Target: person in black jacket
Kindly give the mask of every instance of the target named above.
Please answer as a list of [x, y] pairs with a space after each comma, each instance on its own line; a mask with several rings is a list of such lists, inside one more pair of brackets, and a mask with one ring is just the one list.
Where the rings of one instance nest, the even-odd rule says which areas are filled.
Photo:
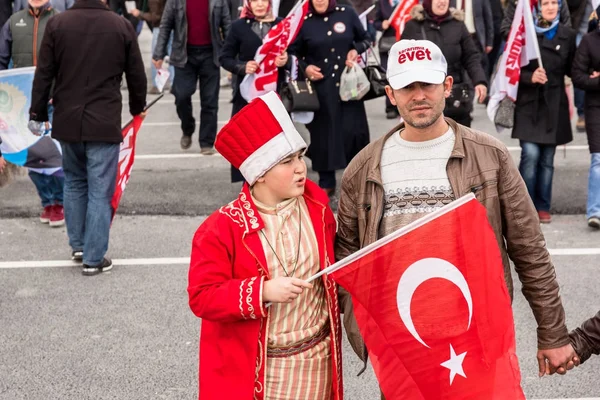
[[319, 172], [319, 185], [330, 195], [335, 194], [336, 182], [335, 170], [346, 168], [348, 163], [370, 140], [368, 123], [363, 100], [343, 102], [340, 98], [340, 83], [341, 75], [345, 67], [354, 65], [359, 56], [370, 47], [371, 38], [364, 29], [355, 11], [349, 6], [337, 6], [335, 0], [309, 0], [309, 13], [301, 28], [297, 37], [288, 50], [290, 54], [297, 56], [300, 70], [306, 78], [310, 80], [317, 93], [320, 107], [315, 113], [312, 122], [306, 125], [310, 133], [311, 142], [306, 155], [312, 160], [312, 169]]
[[49, 19], [41, 45], [38, 63], [33, 82], [30, 119], [39, 122], [48, 121], [48, 104], [52, 85], [54, 111], [52, 136], [61, 142], [65, 178], [64, 199], [65, 218], [73, 259], [83, 261], [84, 267], [82, 271], [84, 275], [93, 275], [110, 270], [113, 264], [105, 255], [108, 247], [110, 226], [113, 212], [111, 201], [115, 190], [120, 144], [122, 140], [121, 124], [122, 98], [120, 87], [125, 72], [129, 94], [129, 110], [132, 115], [143, 115], [146, 104], [146, 78], [143, 61], [133, 26], [124, 18], [110, 11], [105, 2], [98, 0], [78, 0], [72, 8]]
[[175, 76], [172, 89], [178, 114], [181, 121], [182, 136], [180, 142], [181, 148], [185, 150], [191, 148], [191, 138], [196, 128], [191, 99], [200, 83], [200, 118], [199, 141], [202, 155], [211, 155], [215, 153], [213, 146], [216, 137], [218, 120], [218, 100], [220, 85], [220, 68], [219, 57], [224, 41], [230, 30], [231, 20], [229, 5], [226, 0], [168, 0], [161, 20], [159, 36], [153, 55], [153, 62], [157, 70], [161, 68], [163, 60], [167, 54], [167, 44], [173, 31], [173, 41], [170, 62], [175, 68]]
[[[226, 38], [220, 58], [221, 66], [237, 77], [232, 82], [234, 94], [233, 98], [232, 117], [249, 103], [242, 96], [238, 87], [247, 74], [253, 74], [258, 70], [259, 66], [254, 60], [257, 49], [262, 45], [264, 38], [271, 29], [284, 19], [280, 17], [274, 18], [272, 12], [272, 2], [268, 0], [246, 0], [241, 14], [241, 18], [232, 24], [230, 32]], [[285, 72], [283, 68], [289, 59], [286, 51], [276, 59], [276, 64], [279, 68], [278, 85], [278, 90], [285, 81]], [[243, 177], [238, 170], [232, 167], [231, 180], [235, 182], [244, 181]]]
[[[586, 215], [589, 227], [600, 229], [600, 30], [595, 23], [594, 29], [584, 36], [576, 53], [572, 68], [572, 79], [575, 86], [585, 91], [584, 113], [589, 147], [591, 155], [591, 163], [589, 173], [587, 209]], [[600, 10], [599, 6], [595, 12], [596, 21]]]
[[571, 66], [576, 52], [576, 32], [568, 26], [559, 22], [559, 0], [541, 0], [533, 13], [543, 68], [537, 60], [532, 60], [526, 66], [522, 67], [515, 106], [512, 137], [520, 140], [521, 154], [519, 169], [538, 213], [541, 223], [551, 223], [550, 209], [552, 193], [553, 165], [556, 146], [570, 142], [573, 138], [569, 110], [569, 103], [565, 89], [565, 76], [571, 76]]
[[484, 101], [486, 96], [488, 83], [480, 60], [481, 54], [475, 44], [464, 23], [464, 12], [448, 7], [448, 2], [444, 0], [425, 0], [422, 5], [415, 6], [411, 12], [412, 19], [408, 21], [402, 35], [402, 39], [423, 39], [431, 41], [441, 48], [442, 52], [448, 63], [448, 74], [454, 78], [453, 97], [447, 98], [444, 115], [467, 127], [471, 125], [472, 98], [468, 101], [461, 101], [464, 92], [472, 93], [474, 84], [475, 95], [480, 103]]
[[570, 339], [573, 347], [580, 359], [580, 363], [584, 363], [586, 361], [593, 355], [600, 355], [600, 311], [595, 316], [587, 320], [578, 328], [570, 332]]
[[[508, 0], [506, 6], [504, 10], [504, 17], [501, 26], [501, 34], [506, 41], [508, 38], [514, 17], [516, 6], [519, 0]], [[559, 22], [564, 25], [571, 26], [571, 18], [569, 8], [566, 4], [566, 2], [561, 2], [559, 9]]]
[[[396, 41], [396, 30], [391, 24], [389, 19], [394, 9], [398, 3], [398, 0], [390, 2], [389, 0], [378, 0], [376, 4], [376, 14], [373, 24], [376, 30], [383, 32], [378, 43], [378, 48], [380, 56], [381, 64], [383, 68], [387, 68], [388, 58], [388, 52]], [[387, 119], [394, 119], [399, 117], [398, 108], [391, 104], [389, 98], [385, 95], [385, 110]]]

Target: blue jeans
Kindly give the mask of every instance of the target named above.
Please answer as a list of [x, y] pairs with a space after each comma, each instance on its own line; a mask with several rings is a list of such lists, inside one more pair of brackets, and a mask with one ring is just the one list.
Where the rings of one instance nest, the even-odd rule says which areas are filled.
[[530, 196], [535, 206], [538, 211], [550, 211], [552, 192], [552, 184], [554, 168], [553, 164], [556, 147], [555, 145], [543, 145], [524, 141], [520, 141], [520, 145], [522, 149], [519, 170], [528, 190]]
[[63, 194], [64, 178], [60, 176], [43, 174], [29, 170], [28, 175], [36, 188], [41, 201], [42, 207], [46, 207], [52, 205], [63, 205]]
[[176, 110], [181, 122], [182, 133], [186, 136], [192, 136], [195, 130], [195, 120], [192, 107], [192, 96], [195, 92], [199, 81], [200, 85], [200, 118], [199, 141], [202, 148], [213, 146], [217, 134], [220, 69], [214, 62], [212, 46], [187, 46], [188, 60], [184, 67], [175, 67], [175, 76], [172, 91], [175, 97]]
[[65, 176], [64, 203], [65, 217], [70, 246], [74, 250], [83, 250], [84, 257], [83, 263], [90, 266], [96, 266], [101, 263], [108, 248], [110, 226], [113, 212], [111, 202], [115, 190], [120, 144], [93, 142], [68, 143], [61, 142], [63, 153], [63, 167]]
[[591, 164], [589, 173], [588, 188], [587, 211], [587, 218], [596, 217], [600, 217], [600, 153], [591, 153]]
[[[153, 28], [152, 33], [153, 33], [152, 40], [152, 54], [154, 52], [160, 31], [160, 28]], [[152, 62], [150, 62], [151, 66], [152, 86], [156, 87], [155, 80], [157, 72]], [[174, 66], [169, 66], [169, 81], [172, 87], [175, 71]], [[168, 44], [168, 54], [170, 54], [172, 50], [173, 34], [172, 32]]]

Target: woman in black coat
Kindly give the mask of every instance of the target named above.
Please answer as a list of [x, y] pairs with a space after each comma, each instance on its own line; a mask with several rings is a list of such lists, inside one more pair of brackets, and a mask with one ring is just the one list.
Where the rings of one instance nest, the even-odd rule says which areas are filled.
[[412, 20], [408, 21], [402, 34], [402, 39], [424, 39], [432, 41], [440, 48], [448, 64], [448, 75], [452, 76], [454, 80], [453, 93], [456, 97], [447, 98], [444, 115], [463, 125], [470, 127], [471, 121], [472, 103], [473, 99], [461, 101], [463, 88], [466, 93], [473, 93], [473, 84], [476, 97], [480, 103], [484, 102], [487, 92], [487, 82], [485, 73], [481, 63], [481, 53], [478, 49], [464, 22], [464, 15], [462, 11], [450, 8], [448, 0], [424, 0], [422, 5], [415, 6], [411, 11]]
[[[396, 30], [391, 24], [389, 19], [399, 0], [394, 0], [391, 2], [388, 0], [378, 0], [377, 2], [375, 19], [373, 23], [376, 30], [381, 31], [383, 36], [379, 39], [378, 48], [380, 55], [381, 64], [386, 70], [388, 61], [388, 52], [396, 41]], [[385, 110], [387, 119], [399, 118], [398, 108], [391, 104], [388, 96], [385, 96]]]
[[[257, 49], [262, 45], [264, 38], [271, 28], [281, 22], [283, 18], [273, 18], [272, 13], [272, 2], [268, 0], [245, 0], [240, 19], [232, 23], [230, 31], [226, 38], [220, 57], [220, 62], [222, 67], [237, 77], [232, 82], [234, 94], [233, 98], [232, 117], [249, 103], [241, 95], [239, 87], [246, 74], [252, 74], [257, 71], [258, 65], [254, 60]], [[285, 80], [285, 71], [284, 67], [288, 59], [287, 53], [285, 52], [277, 58], [276, 63], [279, 68], [278, 81], [278, 89]], [[232, 166], [231, 171], [231, 182], [239, 182], [245, 180], [240, 172]]]
[[554, 155], [557, 145], [566, 144], [572, 140], [572, 131], [569, 110], [569, 103], [565, 89], [565, 76], [571, 76], [571, 67], [576, 49], [576, 32], [569, 27], [560, 23], [558, 14], [559, 6], [558, 0], [541, 0], [541, 4], [534, 14], [535, 23], [543, 68], [539, 64], [537, 60], [530, 61], [521, 71], [515, 107], [512, 137], [520, 140], [521, 150], [521, 158], [519, 168], [542, 223], [551, 223], [550, 209], [551, 204]]
[[320, 105], [319, 110], [315, 112], [313, 121], [307, 125], [310, 135], [310, 145], [306, 155], [312, 160], [312, 169], [319, 172], [319, 184], [330, 196], [334, 193], [336, 185], [335, 170], [345, 168], [350, 160], [370, 141], [368, 124], [363, 101], [342, 102], [339, 95], [340, 78], [345, 66], [353, 64], [361, 53], [365, 52], [370, 47], [370, 38], [362, 26], [356, 12], [349, 6], [336, 6], [336, 0], [310, 0], [309, 12], [296, 39], [289, 49], [290, 54], [297, 55], [299, 62], [299, 68], [312, 83], [317, 93]]
[[584, 36], [576, 53], [572, 68], [572, 79], [575, 86], [585, 91], [585, 101], [584, 110], [589, 148], [591, 155], [591, 164], [589, 174], [588, 186], [587, 213], [588, 225], [596, 229], [600, 229], [600, 30], [596, 19], [600, 13], [600, 6], [595, 10], [595, 23], [590, 32]]

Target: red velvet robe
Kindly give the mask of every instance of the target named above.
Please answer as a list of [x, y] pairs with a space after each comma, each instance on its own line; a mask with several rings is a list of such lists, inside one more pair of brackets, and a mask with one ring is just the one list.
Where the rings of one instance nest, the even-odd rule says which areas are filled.
[[[263, 247], [258, 233], [264, 226], [246, 184], [237, 199], [215, 212], [202, 223], [193, 239], [188, 291], [190, 309], [202, 320], [200, 340], [199, 400], [229, 400], [264, 399], [264, 388], [267, 347], [266, 343], [269, 311], [262, 303], [262, 282], [270, 278]], [[319, 246], [320, 269], [324, 269], [334, 261], [334, 241], [337, 223], [328, 204], [329, 198], [316, 184], [307, 180], [304, 196]], [[322, 277], [325, 286], [331, 326], [333, 400], [343, 399], [340, 312], [336, 284], [326, 275]]]

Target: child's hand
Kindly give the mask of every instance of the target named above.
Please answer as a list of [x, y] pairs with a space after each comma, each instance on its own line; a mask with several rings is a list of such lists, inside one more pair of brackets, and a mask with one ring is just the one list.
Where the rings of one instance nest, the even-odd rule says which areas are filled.
[[285, 277], [280, 277], [272, 280], [266, 280], [263, 285], [263, 294], [262, 299], [264, 303], [270, 302], [277, 303], [289, 303], [296, 299], [305, 289], [312, 289], [313, 285], [297, 278]]

